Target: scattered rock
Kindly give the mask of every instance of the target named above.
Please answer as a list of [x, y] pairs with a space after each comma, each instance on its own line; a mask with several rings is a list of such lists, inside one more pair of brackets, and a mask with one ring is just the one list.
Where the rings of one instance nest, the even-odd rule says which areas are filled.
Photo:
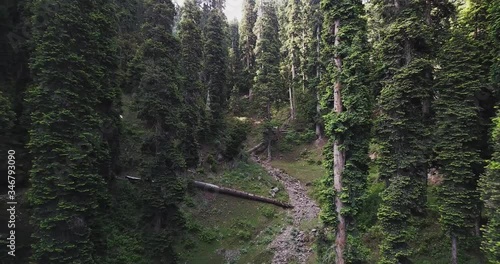
[[287, 264], [296, 261], [301, 264], [306, 263], [312, 252], [310, 246], [305, 243], [309, 241], [308, 237], [304, 232], [299, 230], [300, 223], [317, 218], [320, 210], [314, 200], [307, 196], [307, 189], [301, 182], [282, 171], [271, 166], [268, 162], [262, 161], [255, 157], [251, 158], [258, 163], [274, 178], [282, 183], [290, 198], [290, 203], [295, 207], [290, 212], [291, 216], [293, 220], [291, 224], [282, 229], [282, 231], [268, 247], [275, 252], [272, 262], [272, 264]]

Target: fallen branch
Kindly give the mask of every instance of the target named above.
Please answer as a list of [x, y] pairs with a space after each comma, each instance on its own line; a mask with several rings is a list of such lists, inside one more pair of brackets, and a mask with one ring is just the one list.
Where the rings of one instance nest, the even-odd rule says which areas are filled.
[[212, 184], [197, 181], [193, 181], [193, 186], [206, 191], [215, 192], [229, 195], [245, 199], [263, 202], [279, 206], [285, 208], [293, 208], [293, 206], [289, 204], [273, 199], [237, 190], [222, 187]]

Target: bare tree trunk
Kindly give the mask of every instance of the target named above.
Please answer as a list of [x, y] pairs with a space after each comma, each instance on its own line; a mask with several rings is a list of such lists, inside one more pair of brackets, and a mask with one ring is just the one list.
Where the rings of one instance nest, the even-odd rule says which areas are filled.
[[458, 264], [457, 255], [457, 239], [456, 235], [452, 233], [451, 236], [451, 263], [454, 264]]
[[295, 74], [294, 55], [292, 50], [292, 61], [291, 70], [292, 78], [289, 89], [290, 110], [290, 112], [291, 120], [295, 120], [295, 96], [294, 86], [293, 83], [295, 80], [296, 72]]
[[[344, 205], [340, 197], [343, 189], [342, 179], [345, 166], [345, 151], [340, 147], [344, 144], [342, 139], [337, 138], [334, 142], [334, 187], [336, 192], [335, 201], [338, 223], [335, 245], [336, 253], [336, 264], [344, 264], [345, 262], [344, 256], [347, 238], [346, 229], [346, 220], [342, 212]], [[341, 84], [339, 80], [337, 80], [334, 85], [334, 111], [338, 114], [342, 113], [343, 109], [343, 106], [341, 94]], [[340, 29], [340, 20], [336, 19], [334, 24], [335, 42], [335, 46], [339, 46], [340, 42], [338, 34]], [[335, 63], [338, 71], [342, 71], [342, 61], [340, 55], [337, 54], [335, 58]]]
[[211, 104], [210, 99], [210, 90], [207, 91], [206, 104], [206, 110], [209, 111], [210, 109], [210, 102]]
[[[267, 160], [270, 162], [272, 159], [271, 146], [273, 129], [272, 128], [268, 128], [267, 139]], [[267, 120], [270, 121], [272, 120], [271, 107], [271, 102], [268, 102], [267, 105]]]
[[481, 235], [481, 212], [479, 209], [478, 214], [477, 218], [476, 216], [475, 225], [475, 236], [480, 237]]
[[302, 79], [302, 83], [303, 93], [305, 93], [305, 88], [307, 80], [307, 78], [305, 70], [306, 51], [305, 42], [306, 34], [304, 28], [302, 31], [302, 41], [301, 39], [302, 45], [302, 54], [301, 52], [302, 58], [301, 69]]
[[293, 94], [294, 94], [293, 84], [291, 84], [289, 88], [289, 92], [290, 110], [290, 118], [291, 120], [295, 120], [295, 111], [294, 98]]
[[269, 137], [268, 141], [267, 150], [267, 160], [269, 163], [272, 159], [271, 146], [271, 140]]
[[[318, 142], [322, 140], [323, 140], [324, 134], [324, 133], [321, 121], [321, 102], [320, 104], [321, 98], [321, 94], [319, 90], [320, 89], [317, 89], [316, 94], [316, 100], [317, 98], [316, 107], [317, 117], [318, 117], [315, 125], [316, 127], [316, 134]], [[320, 56], [320, 27], [318, 24], [316, 32], [316, 39], [317, 43], [316, 50], [317, 55], [316, 62], [316, 79], [321, 80]]]

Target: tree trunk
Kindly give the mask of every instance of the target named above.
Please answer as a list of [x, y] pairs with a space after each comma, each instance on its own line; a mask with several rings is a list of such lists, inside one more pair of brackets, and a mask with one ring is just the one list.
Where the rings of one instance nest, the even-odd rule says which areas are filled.
[[267, 152], [267, 160], [269, 163], [272, 159], [271, 146], [271, 138], [268, 139]]
[[[346, 221], [345, 217], [342, 213], [344, 206], [340, 197], [343, 189], [342, 179], [345, 166], [345, 150], [342, 150], [343, 140], [337, 137], [334, 142], [334, 186], [336, 193], [335, 198], [335, 202], [338, 221], [337, 231], [335, 244], [336, 252], [336, 264], [344, 264], [345, 262], [344, 256], [347, 236], [346, 231]], [[339, 80], [336, 80], [334, 87], [334, 110], [337, 114], [341, 114], [343, 110], [343, 106], [341, 94], [341, 84]], [[334, 22], [335, 46], [340, 46], [340, 40], [338, 35], [340, 28], [340, 20], [338, 19]], [[335, 62], [338, 72], [342, 71], [342, 61], [340, 55], [337, 54], [335, 58]]]
[[210, 102], [211, 104], [210, 99], [210, 90], [207, 91], [206, 102], [206, 111], [210, 111]]
[[293, 84], [295, 75], [295, 71], [293, 63], [292, 66], [292, 80], [289, 87], [289, 92], [290, 110], [290, 116], [291, 120], [295, 120], [295, 110], [294, 93], [294, 89]]
[[451, 236], [451, 264], [458, 264], [457, 255], [457, 239], [456, 235], [452, 233]]
[[[272, 159], [271, 150], [271, 146], [272, 138], [273, 128], [269, 127], [267, 133], [267, 160], [270, 162]], [[269, 123], [272, 119], [271, 108], [271, 102], [268, 102], [267, 105], [267, 120]]]
[[[317, 87], [316, 96], [316, 101], [317, 99], [316, 106], [317, 117], [316, 126], [316, 134], [318, 142], [322, 141], [324, 136], [324, 133], [321, 120], [321, 94], [319, 89]], [[320, 66], [321, 64], [321, 60], [320, 55], [321, 57], [320, 48], [320, 42], [321, 44], [320, 36], [321, 32], [319, 24], [317, 27], [316, 34], [316, 39], [317, 43], [316, 50], [317, 55], [316, 62], [316, 77], [320, 82], [321, 80], [321, 70]]]
[[237, 190], [218, 186], [213, 184], [206, 183], [197, 181], [193, 181], [193, 186], [199, 189], [206, 191], [213, 192], [230, 195], [236, 197], [256, 201], [267, 203], [279, 206], [285, 208], [293, 208], [293, 206], [284, 202], [269, 198]]

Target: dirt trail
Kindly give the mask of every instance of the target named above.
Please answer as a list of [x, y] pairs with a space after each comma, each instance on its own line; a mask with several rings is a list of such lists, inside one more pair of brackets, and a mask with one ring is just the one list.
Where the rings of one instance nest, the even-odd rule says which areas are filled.
[[287, 264], [294, 260], [301, 264], [306, 263], [312, 253], [312, 249], [308, 240], [310, 230], [305, 232], [298, 229], [301, 223], [317, 218], [319, 213], [319, 208], [315, 201], [307, 196], [307, 188], [301, 182], [279, 169], [272, 167], [268, 162], [262, 161], [257, 157], [253, 157], [253, 160], [261, 165], [270, 175], [283, 184], [290, 198], [290, 202], [294, 207], [289, 213], [293, 220], [293, 224], [286, 226], [281, 234], [280, 233], [268, 247], [275, 253], [271, 264]]

